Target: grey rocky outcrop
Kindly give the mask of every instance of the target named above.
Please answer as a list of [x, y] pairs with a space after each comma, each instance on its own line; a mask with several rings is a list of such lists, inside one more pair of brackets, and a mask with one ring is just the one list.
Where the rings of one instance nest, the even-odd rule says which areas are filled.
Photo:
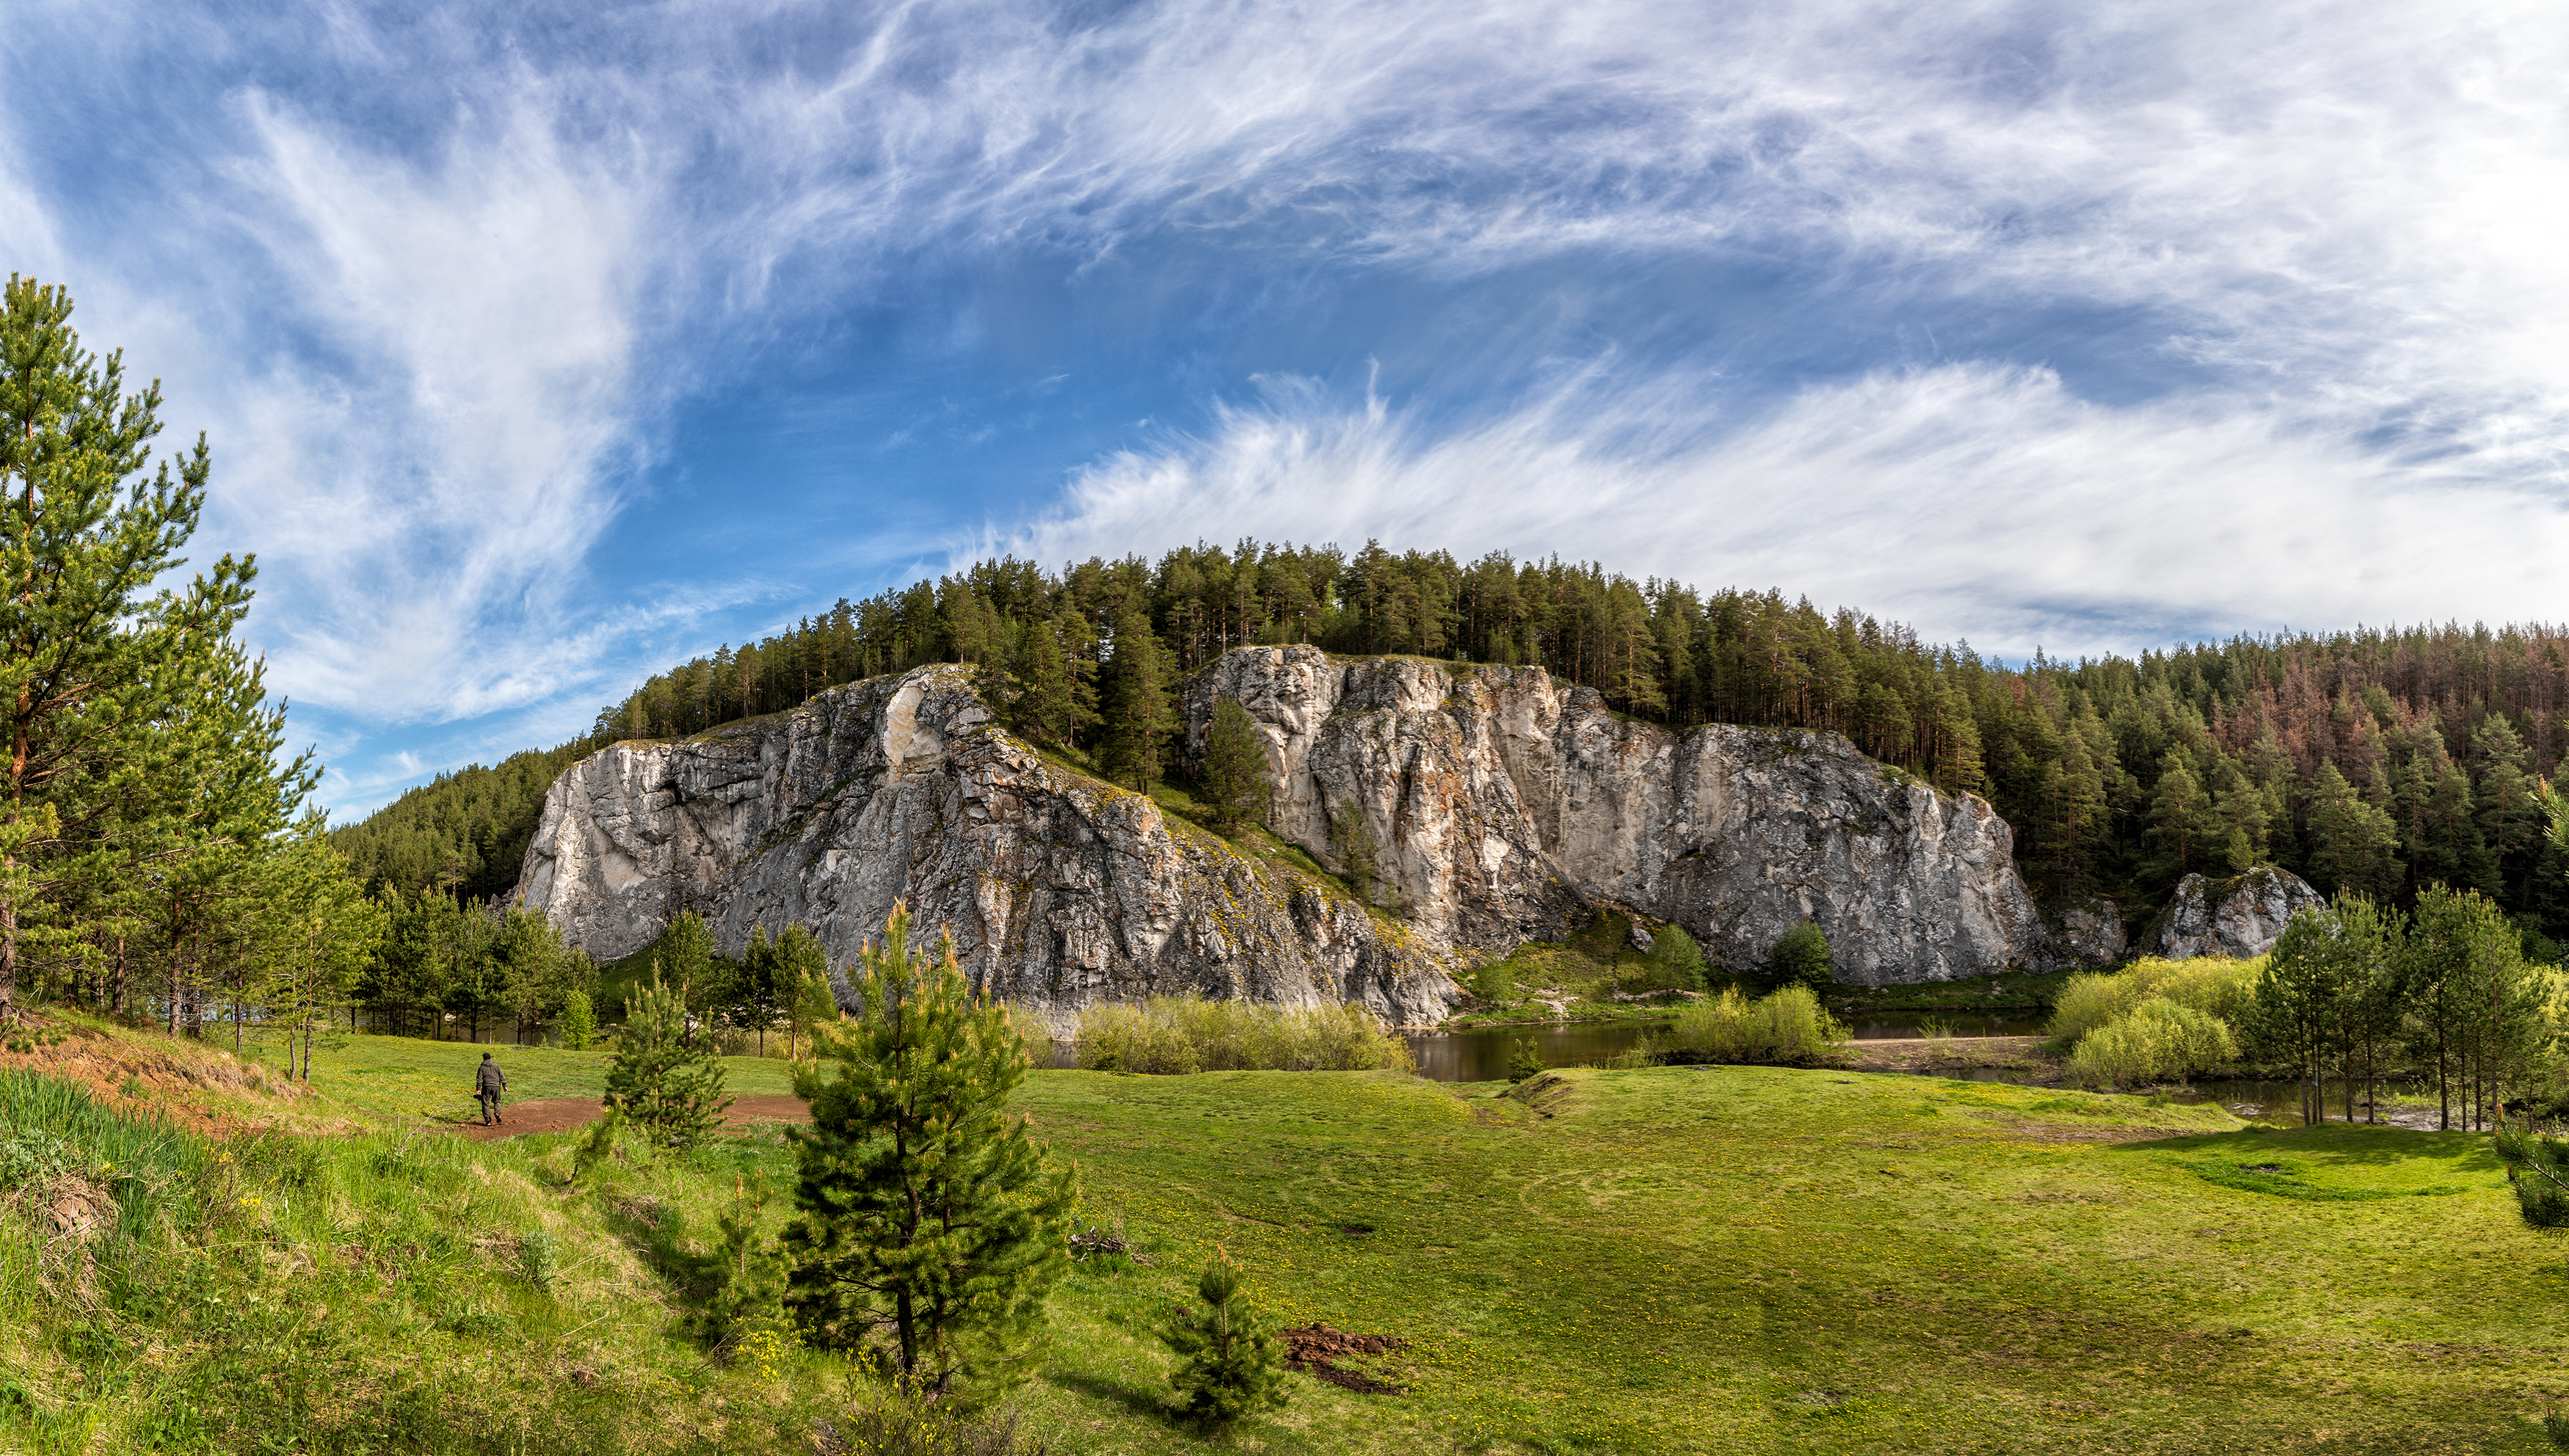
[[1061, 1032], [1086, 1004], [1183, 991], [1300, 1006], [1357, 999], [1396, 1025], [1436, 1021], [1455, 993], [1437, 950], [1355, 904], [1325, 880], [1245, 856], [1216, 837], [1166, 819], [1152, 801], [1057, 767], [991, 724], [966, 667], [936, 666], [830, 690], [791, 712], [735, 724], [678, 744], [616, 744], [572, 766], [550, 789], [517, 892], [595, 956], [615, 957], [648, 945], [680, 910], [704, 913], [720, 949], [737, 954], [756, 926], [811, 925], [838, 966], [848, 964], [903, 898], [923, 927], [952, 926], [961, 963], [978, 984]]
[[1382, 875], [1404, 920], [1438, 943], [1501, 954], [1527, 938], [1557, 936], [1594, 902], [1614, 902], [1682, 925], [1731, 965], [1754, 963], [1788, 927], [1810, 917], [1830, 936], [1840, 978], [1870, 984], [1984, 975], [2056, 952], [2012, 860], [2012, 830], [1983, 799], [1946, 794], [1866, 758], [1838, 734], [1712, 725], [1681, 734], [1615, 716], [1592, 688], [1561, 689], [1542, 668], [1451, 668], [1411, 658], [1334, 659], [1310, 647], [1236, 649], [1189, 684], [1189, 749], [1199, 752], [1218, 697], [1237, 697], [1266, 737], [1273, 782], [1270, 827], [1328, 866], [1340, 869], [1338, 822], [1357, 815], [1380, 848]]
[[924, 925], [951, 925], [962, 963], [979, 983], [1059, 1031], [1088, 1004], [1184, 990], [1291, 1005], [1358, 999], [1398, 1025], [1440, 1020], [1459, 964], [1569, 932], [1605, 904], [1684, 926], [1719, 960], [1746, 966], [1805, 917], [1829, 934], [1840, 978], [1870, 984], [1969, 977], [2016, 966], [2098, 963], [2120, 953], [2121, 924], [2110, 905], [2073, 910], [2047, 928], [2012, 863], [2012, 831], [1984, 799], [1948, 795], [1865, 757], [1837, 734], [1715, 725], [1680, 733], [1617, 717], [1591, 688], [1560, 688], [1541, 668], [1451, 667], [1409, 658], [1336, 659], [1310, 647], [1235, 649], [1187, 684], [1188, 751], [1199, 754], [1218, 697], [1239, 698], [1266, 741], [1272, 776], [1271, 828], [1335, 872], [1355, 825], [1378, 847], [1372, 910], [1340, 884], [1165, 818], [1152, 801], [1060, 767], [993, 725], [967, 667], [938, 666], [833, 689], [797, 709], [673, 743], [613, 745], [576, 764], [551, 786], [517, 889], [591, 953], [610, 958], [646, 946], [681, 910], [704, 913], [722, 950], [737, 953], [755, 927], [805, 921], [843, 966], [903, 898]]
[[2180, 883], [2149, 950], [2154, 955], [2170, 959], [2204, 956], [2254, 957], [2268, 953], [2296, 912], [2326, 903], [2316, 890], [2288, 871], [2268, 865], [2220, 882], [2189, 873]]

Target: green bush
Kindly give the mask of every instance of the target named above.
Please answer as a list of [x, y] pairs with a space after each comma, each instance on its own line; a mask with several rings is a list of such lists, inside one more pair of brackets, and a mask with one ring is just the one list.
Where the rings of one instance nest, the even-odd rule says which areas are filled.
[[1770, 950], [1764, 970], [1764, 982], [1770, 989], [1799, 984], [1814, 988], [1824, 987], [1833, 981], [1833, 956], [1825, 934], [1814, 922], [1806, 920], [1784, 932]]
[[1543, 1072], [1545, 1065], [1534, 1038], [1530, 1036], [1514, 1038], [1511, 1044], [1507, 1079], [1512, 1084], [1521, 1083]]
[[988, 1412], [908, 1392], [896, 1383], [895, 1389], [877, 1390], [864, 1397], [842, 1417], [828, 1424], [836, 1442], [818, 1448], [865, 1456], [1042, 1456], [1044, 1446], [1019, 1436], [1014, 1412]]
[[2140, 1002], [2132, 1011], [2085, 1032], [2071, 1052], [2068, 1065], [2071, 1076], [2088, 1085], [2144, 1086], [2181, 1078], [2238, 1060], [2239, 1050], [2229, 1025], [2218, 1017], [2163, 996], [2153, 996]]
[[593, 1004], [585, 991], [573, 990], [567, 994], [559, 1023], [561, 1047], [570, 1050], [586, 1049], [595, 1037], [596, 1027]]
[[1414, 1066], [1407, 1044], [1356, 1003], [1333, 1007], [1286, 1009], [1243, 1001], [1211, 1001], [1189, 995], [1091, 1007], [1081, 1015], [1075, 1040], [1082, 1068], [1154, 1074], [1239, 1070], [1411, 1070]]
[[2146, 1000], [2156, 996], [2227, 1022], [2234, 1020], [2241, 1000], [2265, 964], [2265, 959], [2236, 960], [2223, 957], [2198, 957], [2174, 961], [2147, 956], [2113, 974], [2080, 974], [2069, 977], [2055, 1003], [2049, 1031], [2058, 1044], [2069, 1047], [2094, 1028], [2128, 1015]]
[[1676, 1054], [1714, 1062], [1807, 1065], [1820, 1061], [1850, 1037], [1847, 1028], [1828, 1015], [1809, 986], [1794, 982], [1752, 1001], [1734, 987], [1709, 1000], [1695, 1002], [1681, 1009], [1671, 1030], [1670, 1045]]
[[1494, 1005], [1503, 1003], [1514, 994], [1514, 966], [1512, 960], [1500, 959], [1483, 963], [1470, 973], [1470, 988], [1475, 996]]
[[1675, 990], [1701, 990], [1705, 984], [1707, 965], [1697, 942], [1681, 926], [1670, 923], [1654, 934], [1648, 957], [1652, 983], [1659, 988]]
[[705, 1038], [689, 1036], [681, 995], [685, 985], [667, 986], [654, 969], [653, 979], [633, 993], [626, 1025], [607, 1076], [603, 1104], [660, 1148], [693, 1148], [712, 1136], [732, 1099], [722, 1094], [726, 1071]]

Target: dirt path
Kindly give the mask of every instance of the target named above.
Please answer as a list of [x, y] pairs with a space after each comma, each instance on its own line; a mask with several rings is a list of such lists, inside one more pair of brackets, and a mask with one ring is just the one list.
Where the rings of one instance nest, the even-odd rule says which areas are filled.
[[[486, 1127], [477, 1120], [442, 1119], [478, 1142], [533, 1133], [576, 1131], [594, 1121], [602, 1112], [602, 1103], [596, 1098], [551, 1098], [503, 1105], [500, 1125]], [[780, 1122], [809, 1122], [809, 1108], [800, 1098], [789, 1095], [738, 1096], [723, 1117], [727, 1126]]]

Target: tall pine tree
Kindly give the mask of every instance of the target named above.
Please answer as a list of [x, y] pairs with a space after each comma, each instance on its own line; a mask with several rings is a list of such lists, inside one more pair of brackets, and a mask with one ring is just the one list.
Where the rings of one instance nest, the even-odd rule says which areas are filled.
[[1220, 697], [1205, 739], [1201, 788], [1211, 806], [1217, 832], [1234, 834], [1243, 822], [1264, 823], [1269, 801], [1269, 764], [1265, 742], [1245, 708], [1233, 697]]
[[969, 995], [948, 935], [933, 954], [914, 942], [907, 906], [895, 905], [881, 946], [867, 945], [854, 988], [863, 1005], [853, 1018], [813, 1028], [817, 1064], [796, 1073], [796, 1092], [811, 1104], [813, 1127], [794, 1130], [799, 1215], [783, 1237], [795, 1260], [790, 1302], [817, 1342], [851, 1350], [881, 1342], [891, 1363], [911, 1390], [941, 1396], [983, 1397], [1031, 1373], [1022, 1356], [1039, 1327], [1050, 1288], [1066, 1271], [1073, 1170], [1051, 1166], [1006, 1103], [1029, 1069], [1028, 1049], [1001, 1007]]
[[1146, 793], [1161, 782], [1163, 750], [1177, 721], [1168, 656], [1143, 615], [1133, 611], [1119, 621], [1103, 676], [1107, 703], [1104, 769], [1109, 778]]
[[[159, 433], [159, 386], [127, 394], [121, 354], [100, 358], [81, 347], [67, 291], [12, 275], [0, 297], [0, 709], [7, 754], [0, 806], [0, 1023], [14, 1018], [28, 948], [67, 944], [78, 929], [49, 921], [47, 902], [84, 869], [102, 869], [110, 835], [151, 819], [188, 839], [202, 826], [123, 800], [149, 787], [148, 765], [205, 687], [246, 684], [257, 704], [257, 675], [230, 635], [251, 594], [252, 563], [226, 556], [184, 584], [153, 592], [198, 524], [211, 465], [205, 443], [145, 479], [150, 443]], [[266, 833], [280, 832], [310, 781], [300, 763], [280, 778], [253, 742], [208, 748], [233, 761], [215, 778], [261, 777], [273, 807]]]

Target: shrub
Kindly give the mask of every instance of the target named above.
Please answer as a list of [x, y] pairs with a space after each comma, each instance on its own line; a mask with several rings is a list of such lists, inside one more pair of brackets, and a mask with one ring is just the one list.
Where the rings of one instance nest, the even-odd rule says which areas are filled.
[[550, 1292], [560, 1272], [560, 1241], [549, 1231], [537, 1228], [519, 1237], [518, 1244], [520, 1270], [531, 1286], [541, 1292]]
[[866, 1456], [1043, 1456], [1043, 1445], [1020, 1437], [1014, 1412], [985, 1412], [920, 1395], [897, 1382], [862, 1399], [840, 1419], [826, 1424], [825, 1440], [814, 1443], [817, 1449]]
[[1471, 991], [1481, 1000], [1495, 1004], [1505, 1002], [1514, 992], [1514, 966], [1512, 960], [1500, 959], [1483, 963], [1471, 973]]
[[[908, 908], [896, 901], [881, 943], [864, 946], [855, 987], [859, 1015], [815, 1030], [815, 1061], [797, 1071], [794, 1090], [811, 1105], [811, 1126], [787, 1130], [796, 1159], [796, 1216], [781, 1239], [790, 1275], [786, 1305], [814, 1344], [894, 1360], [910, 1390], [973, 1403], [1032, 1373], [1025, 1351], [1041, 1331], [1048, 1292], [1069, 1267], [1070, 1212], [1076, 1197], [1074, 1170], [1051, 1162], [1007, 1105], [1029, 1070], [1028, 1049], [1004, 1007], [972, 992], [957, 964], [951, 933], [940, 933], [934, 952], [913, 942]], [[751, 1258], [756, 1209], [738, 1213], [731, 1245]]]
[[1811, 1064], [1848, 1039], [1848, 1029], [1828, 1015], [1809, 986], [1794, 982], [1752, 1002], [1734, 987], [1713, 999], [1695, 1002], [1680, 1010], [1671, 1032], [1672, 1047], [1680, 1054], [1716, 1062], [1784, 1064]]
[[693, 1147], [712, 1135], [731, 1099], [722, 1095], [725, 1071], [703, 1038], [688, 1037], [679, 990], [663, 984], [655, 968], [652, 982], [637, 989], [631, 999], [628, 1020], [607, 1077], [603, 1104], [661, 1148]]
[[1698, 990], [1704, 986], [1707, 966], [1698, 944], [1681, 926], [1670, 923], [1653, 935], [1648, 958], [1653, 984], [1663, 989]]
[[1191, 995], [1091, 1007], [1082, 1013], [1075, 1039], [1082, 1068], [1162, 1075], [1235, 1070], [1411, 1070], [1414, 1065], [1407, 1044], [1359, 1005], [1287, 1009], [1242, 1001], [1210, 1001]]
[[1177, 1309], [1161, 1336], [1182, 1361], [1170, 1380], [1184, 1396], [1184, 1413], [1210, 1427], [1221, 1430], [1245, 1416], [1284, 1404], [1283, 1353], [1265, 1322], [1241, 1291], [1239, 1267], [1220, 1249], [1199, 1277], [1197, 1293], [1204, 1307]]
[[691, 1330], [725, 1356], [737, 1357], [752, 1337], [765, 1333], [792, 1344], [792, 1327], [784, 1306], [788, 1273], [786, 1257], [775, 1240], [762, 1235], [759, 1225], [769, 1193], [763, 1173], [747, 1179], [736, 1178], [733, 1202], [718, 1218], [714, 1247], [701, 1273], [706, 1295], [688, 1320]]
[[1813, 922], [1806, 920], [1784, 932], [1770, 950], [1765, 968], [1764, 984], [1773, 989], [1796, 983], [1815, 988], [1827, 985], [1834, 979], [1832, 953], [1824, 932]]
[[565, 1049], [578, 1050], [587, 1048], [595, 1036], [596, 1026], [593, 1004], [585, 991], [573, 990], [566, 997], [560, 1019], [560, 1044]]
[[2060, 1045], [2069, 1046], [2094, 1029], [2130, 1013], [2145, 1000], [2155, 996], [2228, 1022], [2234, 1020], [2246, 989], [2254, 983], [2266, 959], [2236, 960], [2223, 957], [2198, 957], [2175, 961], [2146, 956], [2117, 973], [2072, 975], [2054, 1005], [2049, 1032]]
[[2131, 1012], [2092, 1029], [2080, 1038], [2069, 1059], [2070, 1074], [2089, 1085], [2141, 1086], [2180, 1078], [2236, 1060], [2240, 1054], [2229, 1024], [2210, 1014], [2159, 995], [2141, 1001]]
[[1511, 1042], [1508, 1072], [1508, 1079], [1512, 1084], [1521, 1083], [1541, 1073], [1546, 1068], [1533, 1037], [1525, 1036], [1516, 1038]]

